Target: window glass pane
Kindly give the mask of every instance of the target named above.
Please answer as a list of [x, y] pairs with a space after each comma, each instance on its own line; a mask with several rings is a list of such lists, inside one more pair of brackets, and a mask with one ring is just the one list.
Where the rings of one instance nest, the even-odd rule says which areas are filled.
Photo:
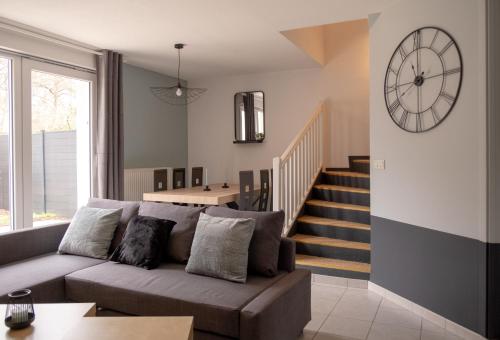
[[71, 219], [76, 210], [90, 195], [90, 149], [89, 128], [90, 106], [90, 85], [88, 81], [71, 78], [60, 75], [33, 70], [31, 74], [32, 96], [32, 191], [33, 226], [50, 224]]
[[11, 221], [10, 186], [11, 186], [10, 173], [10, 149], [9, 142], [10, 110], [10, 69], [11, 65], [10, 60], [0, 57], [0, 232], [8, 231], [10, 229]]

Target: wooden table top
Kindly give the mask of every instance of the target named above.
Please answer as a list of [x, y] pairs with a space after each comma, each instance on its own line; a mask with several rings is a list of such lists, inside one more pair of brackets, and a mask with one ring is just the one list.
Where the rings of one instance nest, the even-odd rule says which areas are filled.
[[[17, 339], [30, 340], [87, 340], [91, 339], [110, 340], [145, 340], [154, 339], [193, 340], [193, 317], [142, 317], [138, 316], [126, 317], [96, 317], [96, 305], [92, 303], [55, 303], [53, 304], [34, 304], [35, 319], [31, 326], [20, 330], [11, 330], [2, 322], [0, 326], [0, 338], [11, 340]], [[0, 310], [5, 310], [6, 305], [0, 305]]]
[[108, 340], [148, 340], [157, 339], [180, 340], [193, 340], [193, 317], [145, 317], [141, 316], [125, 317], [106, 317], [82, 318], [66, 335], [62, 340], [87, 340], [91, 339]]
[[[10, 330], [2, 321], [0, 325], [0, 338], [12, 340], [14, 339], [37, 340], [57, 340], [62, 339], [65, 334], [74, 326], [86, 316], [95, 316], [96, 311], [96, 307], [94, 303], [56, 303], [52, 304], [34, 304], [35, 319], [31, 326], [20, 330]], [[0, 311], [5, 311], [7, 305], [0, 305]]]
[[177, 189], [173, 190], [161, 191], [143, 194], [143, 200], [147, 201], [164, 202], [194, 204], [213, 205], [219, 205], [237, 201], [240, 190], [239, 184], [229, 184], [229, 188], [222, 188], [223, 183], [209, 184], [211, 191], [203, 191], [204, 187], [198, 187]]

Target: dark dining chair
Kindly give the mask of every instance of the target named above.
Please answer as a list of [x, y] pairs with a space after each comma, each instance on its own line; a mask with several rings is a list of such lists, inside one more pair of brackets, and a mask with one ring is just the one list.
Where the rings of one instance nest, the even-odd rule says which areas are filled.
[[270, 183], [269, 169], [261, 169], [260, 172], [260, 192], [258, 200], [258, 211], [266, 211], [267, 209], [268, 203], [269, 201]]
[[186, 187], [185, 182], [185, 168], [174, 168], [172, 178], [173, 176], [173, 181], [172, 185], [173, 189], [177, 189], [184, 188]]
[[271, 168], [270, 171], [270, 185], [269, 202], [269, 210], [272, 211], [273, 211], [273, 189], [272, 191], [273, 183], [273, 179], [274, 181], [273, 174], [273, 168]]
[[240, 191], [239, 204], [239, 210], [249, 211], [250, 210], [254, 210], [253, 206], [254, 204], [254, 177], [252, 169], [247, 171], [240, 171], [239, 174]]
[[194, 187], [202, 186], [203, 184], [203, 167], [193, 167], [192, 170], [191, 182], [191, 186]]

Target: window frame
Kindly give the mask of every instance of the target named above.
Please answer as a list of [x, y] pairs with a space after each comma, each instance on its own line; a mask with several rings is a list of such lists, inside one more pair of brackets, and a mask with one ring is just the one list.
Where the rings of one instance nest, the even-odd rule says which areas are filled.
[[90, 107], [89, 128], [89, 192], [92, 197], [93, 191], [92, 178], [95, 161], [97, 109], [97, 77], [95, 73], [87, 72], [49, 63], [35, 60], [0, 51], [0, 57], [9, 59], [11, 66], [10, 92], [11, 100], [11, 113], [9, 121], [9, 148], [10, 156], [9, 160], [10, 188], [9, 198], [10, 202], [10, 223], [11, 230], [16, 230], [33, 227], [32, 194], [32, 137], [31, 122], [32, 118], [31, 107], [31, 74], [32, 70], [44, 72], [81, 80], [88, 81], [90, 86], [89, 103]]

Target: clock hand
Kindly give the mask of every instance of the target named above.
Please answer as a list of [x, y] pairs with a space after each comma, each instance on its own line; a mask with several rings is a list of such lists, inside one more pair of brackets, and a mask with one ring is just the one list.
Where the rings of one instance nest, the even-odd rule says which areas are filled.
[[[417, 73], [416, 72], [413, 63], [411, 66], [415, 77], [417, 77]], [[418, 57], [418, 54], [417, 55]], [[418, 61], [417, 62], [418, 64]]]
[[415, 84], [413, 82], [412, 84], [406, 91], [401, 94], [401, 96], [403, 96], [411, 89], [412, 89]]

